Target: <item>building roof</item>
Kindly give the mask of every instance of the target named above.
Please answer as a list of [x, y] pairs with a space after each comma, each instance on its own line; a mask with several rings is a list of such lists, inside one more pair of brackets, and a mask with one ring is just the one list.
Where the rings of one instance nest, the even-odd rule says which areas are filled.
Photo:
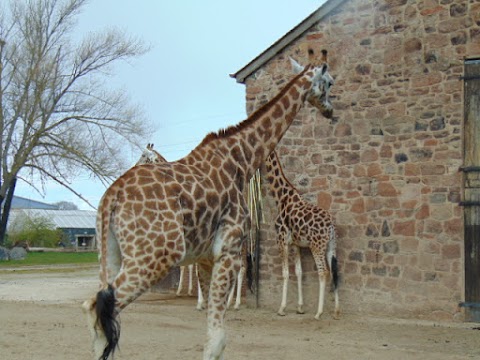
[[260, 68], [294, 41], [301, 36], [316, 23], [325, 17], [338, 6], [346, 0], [327, 0], [326, 2], [299, 24], [288, 32], [268, 48], [242, 68], [235, 73], [230, 75], [231, 77], [236, 79], [237, 82], [244, 83], [246, 78], [248, 77]]
[[[11, 209], [51, 209], [53, 210], [58, 209], [58, 206], [38, 201], [21, 197], [17, 196], [14, 195], [12, 199]], [[2, 207], [3, 205], [5, 203], [2, 203]]]
[[12, 209], [10, 213], [8, 225], [13, 224], [16, 218], [24, 216], [33, 217], [41, 217], [48, 218], [53, 223], [56, 228], [90, 229], [95, 228], [97, 212], [88, 210], [60, 210], [38, 209]]

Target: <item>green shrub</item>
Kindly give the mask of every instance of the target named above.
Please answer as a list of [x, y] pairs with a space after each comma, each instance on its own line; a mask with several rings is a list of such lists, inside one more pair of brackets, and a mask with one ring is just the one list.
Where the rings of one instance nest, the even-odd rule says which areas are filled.
[[39, 216], [35, 217], [23, 216], [23, 217], [16, 219], [16, 223], [9, 232], [8, 237], [8, 243], [12, 246], [17, 243], [26, 242], [31, 247], [56, 247], [59, 242], [64, 239], [63, 232], [60, 230], [55, 228], [54, 224], [47, 218]]

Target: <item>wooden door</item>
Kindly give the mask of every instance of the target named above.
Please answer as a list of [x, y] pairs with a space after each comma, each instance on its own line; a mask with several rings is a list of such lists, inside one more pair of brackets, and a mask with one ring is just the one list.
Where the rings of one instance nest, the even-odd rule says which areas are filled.
[[465, 104], [464, 112], [465, 116], [464, 127], [464, 165], [462, 169], [464, 173], [464, 201], [460, 204], [464, 206], [464, 222], [465, 228], [464, 232], [465, 250], [465, 309], [466, 321], [480, 322], [480, 60], [467, 60], [465, 64], [464, 88]]

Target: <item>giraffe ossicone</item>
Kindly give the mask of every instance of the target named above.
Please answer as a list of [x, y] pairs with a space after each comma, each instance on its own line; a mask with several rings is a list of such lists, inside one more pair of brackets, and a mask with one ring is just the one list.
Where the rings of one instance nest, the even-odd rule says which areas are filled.
[[137, 165], [128, 170], [107, 189], [99, 204], [97, 220], [97, 234], [100, 253], [100, 277], [102, 290], [83, 304], [88, 318], [96, 359], [108, 359], [117, 347], [120, 334], [117, 318], [120, 312], [145, 291], [165, 277], [173, 267], [197, 263], [202, 290], [208, 296], [207, 319], [207, 338], [203, 355], [203, 360], [222, 360], [226, 342], [224, 324], [227, 299], [241, 265], [241, 249], [249, 226], [248, 207], [243, 192], [248, 181], [273, 150], [293, 121], [297, 113], [307, 100], [325, 114], [331, 112], [328, 94], [331, 84], [326, 66], [319, 67], [308, 65], [272, 99], [239, 124], [209, 135], [187, 156], [175, 162]]

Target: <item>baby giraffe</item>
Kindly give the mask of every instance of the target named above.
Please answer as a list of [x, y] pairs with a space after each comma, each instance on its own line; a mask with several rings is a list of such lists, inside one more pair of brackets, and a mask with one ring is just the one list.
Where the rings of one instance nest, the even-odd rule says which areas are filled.
[[288, 258], [290, 245], [292, 245], [295, 253], [295, 271], [298, 283], [298, 304], [297, 313], [303, 314], [302, 271], [300, 253], [300, 247], [308, 247], [311, 251], [317, 268], [319, 279], [319, 295], [318, 310], [314, 318], [319, 319], [323, 312], [326, 280], [330, 270], [334, 287], [335, 303], [334, 318], [339, 319], [339, 301], [337, 288], [338, 282], [338, 275], [336, 253], [336, 230], [332, 216], [329, 212], [303, 200], [298, 191], [288, 180], [284, 174], [277, 155], [274, 150], [266, 160], [267, 178], [270, 184], [270, 189], [278, 208], [278, 214], [275, 222], [275, 226], [278, 236], [278, 244], [282, 258], [283, 276], [283, 290], [281, 306], [278, 312], [281, 317], [285, 315], [289, 271]]

